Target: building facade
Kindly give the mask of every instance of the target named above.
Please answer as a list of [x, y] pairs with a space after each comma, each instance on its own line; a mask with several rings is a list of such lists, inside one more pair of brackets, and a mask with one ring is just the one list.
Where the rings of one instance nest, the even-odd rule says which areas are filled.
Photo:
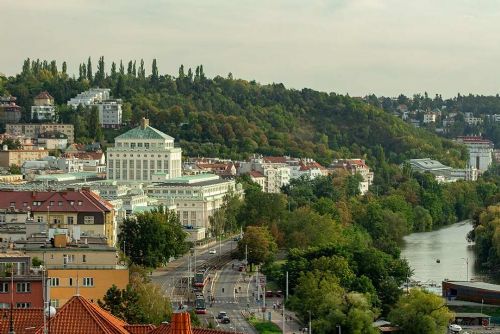
[[114, 245], [116, 241], [116, 231], [117, 229], [114, 208], [106, 201], [87, 189], [82, 189], [77, 191], [73, 190], [63, 191], [44, 191], [40, 192], [30, 191], [8, 191], [4, 190], [0, 191], [0, 209], [8, 209], [29, 210], [32, 218], [38, 222], [48, 222], [49, 227], [54, 228], [67, 228], [72, 234], [85, 236], [99, 236], [106, 237], [109, 245]]
[[58, 149], [63, 150], [67, 147], [68, 143], [68, 137], [64, 133], [57, 131], [48, 131], [39, 134], [37, 140], [38, 144], [49, 150], [53, 150]]
[[100, 102], [96, 104], [98, 108], [99, 112], [99, 121], [102, 127], [107, 128], [117, 128], [121, 127], [122, 123], [122, 100], [117, 99], [115, 100], [107, 100]]
[[110, 89], [106, 88], [105, 89], [101, 88], [93, 88], [79, 94], [75, 97], [70, 99], [67, 103], [70, 107], [76, 108], [80, 105], [84, 106], [90, 106], [93, 104], [106, 100], [110, 99]]
[[142, 118], [141, 125], [115, 138], [115, 146], [107, 149], [107, 179], [125, 182], [151, 182], [171, 179], [176, 178], [181, 176], [181, 149], [174, 147], [174, 138], [173, 138], [150, 126], [148, 119]]
[[481, 173], [487, 170], [491, 165], [493, 161], [493, 151], [494, 145], [490, 140], [484, 139], [480, 137], [474, 136], [463, 136], [456, 139], [457, 142], [463, 144], [468, 148], [469, 152], [469, 165], [477, 169]]
[[5, 123], [16, 123], [20, 121], [21, 117], [21, 107], [16, 104], [17, 98], [10, 96], [0, 96], [0, 122]]
[[54, 99], [46, 90], [38, 95], [34, 99], [34, 104], [31, 108], [31, 119], [35, 119], [41, 121], [55, 121], [55, 112]]
[[62, 132], [67, 136], [69, 145], [74, 143], [74, 126], [71, 124], [45, 123], [27, 123], [25, 124], [6, 124], [6, 133], [13, 135], [23, 135], [30, 138], [35, 139], [42, 133], [46, 132], [55, 131]]
[[176, 211], [183, 226], [191, 228], [205, 228], [208, 232], [210, 229], [210, 224], [209, 217], [223, 205], [225, 196], [231, 193], [237, 196], [241, 196], [242, 192], [241, 185], [237, 185], [234, 180], [228, 179], [222, 179], [218, 176], [213, 174], [200, 174], [198, 175], [185, 176], [163, 182], [151, 184], [145, 190], [147, 195], [157, 199], [159, 204], [167, 206], [174, 205]]
[[42, 149], [13, 150], [7, 150], [9, 149], [0, 151], [0, 167], [4, 167], [9, 168], [11, 165], [22, 166], [25, 161], [36, 160], [44, 158], [48, 156], [48, 150]]
[[255, 156], [248, 161], [242, 162], [239, 164], [238, 175], [247, 174], [253, 171], [260, 172], [266, 178], [263, 190], [264, 192], [273, 193], [279, 193], [282, 187], [290, 182], [291, 174], [291, 170], [287, 163], [287, 157], [269, 157]]

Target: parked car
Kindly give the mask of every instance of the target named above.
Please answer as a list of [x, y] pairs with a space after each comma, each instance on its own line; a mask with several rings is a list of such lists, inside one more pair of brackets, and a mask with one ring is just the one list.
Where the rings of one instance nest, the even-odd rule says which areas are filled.
[[222, 318], [227, 317], [227, 312], [223, 311], [220, 311], [217, 317], [217, 319], [224, 319]]
[[230, 318], [228, 316], [224, 316], [221, 320], [221, 323], [224, 324], [229, 324], [230, 322]]
[[242, 272], [245, 271], [245, 264], [244, 266], [243, 264], [239, 266], [238, 271]]
[[281, 298], [283, 296], [283, 292], [281, 290], [277, 290], [279, 291], [276, 291], [274, 295], [275, 295], [275, 297]]
[[456, 324], [453, 324], [449, 325], [450, 334], [451, 333], [460, 333], [462, 331], [462, 327]]
[[265, 294], [266, 297], [273, 297], [274, 296], [273, 291], [269, 290], [270, 291], [266, 291]]
[[209, 254], [216, 254], [216, 250], [214, 249], [213, 249], [209, 251]]

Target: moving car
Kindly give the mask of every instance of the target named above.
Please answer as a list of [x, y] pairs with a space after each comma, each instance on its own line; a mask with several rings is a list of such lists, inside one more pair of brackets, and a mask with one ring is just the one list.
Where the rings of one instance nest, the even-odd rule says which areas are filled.
[[216, 254], [216, 250], [214, 249], [213, 249], [209, 251], [209, 254]]
[[227, 317], [227, 312], [223, 311], [220, 311], [217, 317], [217, 319], [221, 319], [220, 320], [224, 318], [225, 317]]
[[224, 324], [229, 324], [230, 322], [230, 320], [228, 316], [225, 316], [221, 319], [221, 323]]

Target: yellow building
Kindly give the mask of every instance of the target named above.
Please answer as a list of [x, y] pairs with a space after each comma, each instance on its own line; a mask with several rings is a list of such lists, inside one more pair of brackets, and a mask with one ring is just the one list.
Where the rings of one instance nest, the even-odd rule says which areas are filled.
[[32, 257], [37, 257], [43, 261], [49, 278], [51, 303], [55, 307], [60, 307], [77, 293], [92, 301], [102, 300], [108, 289], [115, 285], [120, 289], [125, 289], [129, 281], [129, 272], [126, 266], [119, 265], [116, 249], [107, 245], [105, 239], [93, 238], [88, 238], [77, 243], [67, 243], [66, 235], [55, 235], [53, 244], [47, 245], [38, 241], [31, 242], [28, 240], [25, 247], [26, 254]]
[[25, 161], [32, 160], [36, 160], [41, 159], [48, 156], [48, 150], [28, 149], [30, 150], [3, 150], [3, 147], [0, 153], [0, 167], [9, 167], [12, 165], [21, 166]]

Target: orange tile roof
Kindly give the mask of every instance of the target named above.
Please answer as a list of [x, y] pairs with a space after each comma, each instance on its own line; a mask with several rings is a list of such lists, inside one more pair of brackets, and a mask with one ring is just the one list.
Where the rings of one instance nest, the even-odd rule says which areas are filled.
[[35, 99], [53, 99], [53, 97], [46, 91], [44, 91], [42, 92], [35, 97]]
[[174, 313], [172, 317], [172, 323], [163, 323], [158, 327], [152, 331], [147, 334], [227, 334], [235, 332], [222, 331], [213, 329], [197, 328], [191, 328], [190, 314], [186, 312], [181, 312], [177, 313]]
[[[28, 309], [13, 309], [13, 317], [14, 329], [16, 334], [34, 334], [36, 329], [43, 323], [43, 310], [39, 308], [32, 308]], [[9, 329], [10, 309], [3, 309], [0, 313], [0, 333], [8, 333]]]
[[132, 334], [148, 334], [156, 328], [156, 326], [149, 324], [144, 324], [146, 325], [140, 324], [136, 325], [125, 325], [124, 328], [130, 332]]
[[287, 158], [282, 156], [281, 157], [277, 157], [269, 156], [270, 157], [265, 157], [263, 158], [264, 162], [273, 163], [285, 163], [287, 162]]
[[[56, 314], [49, 322], [50, 329], [50, 333], [55, 334], [67, 334], [65, 333], [80, 334], [131, 334], [125, 327], [127, 323], [101, 308], [97, 305], [90, 302], [83, 297], [78, 295], [72, 297]], [[39, 328], [35, 334], [43, 334], [43, 328]]]

